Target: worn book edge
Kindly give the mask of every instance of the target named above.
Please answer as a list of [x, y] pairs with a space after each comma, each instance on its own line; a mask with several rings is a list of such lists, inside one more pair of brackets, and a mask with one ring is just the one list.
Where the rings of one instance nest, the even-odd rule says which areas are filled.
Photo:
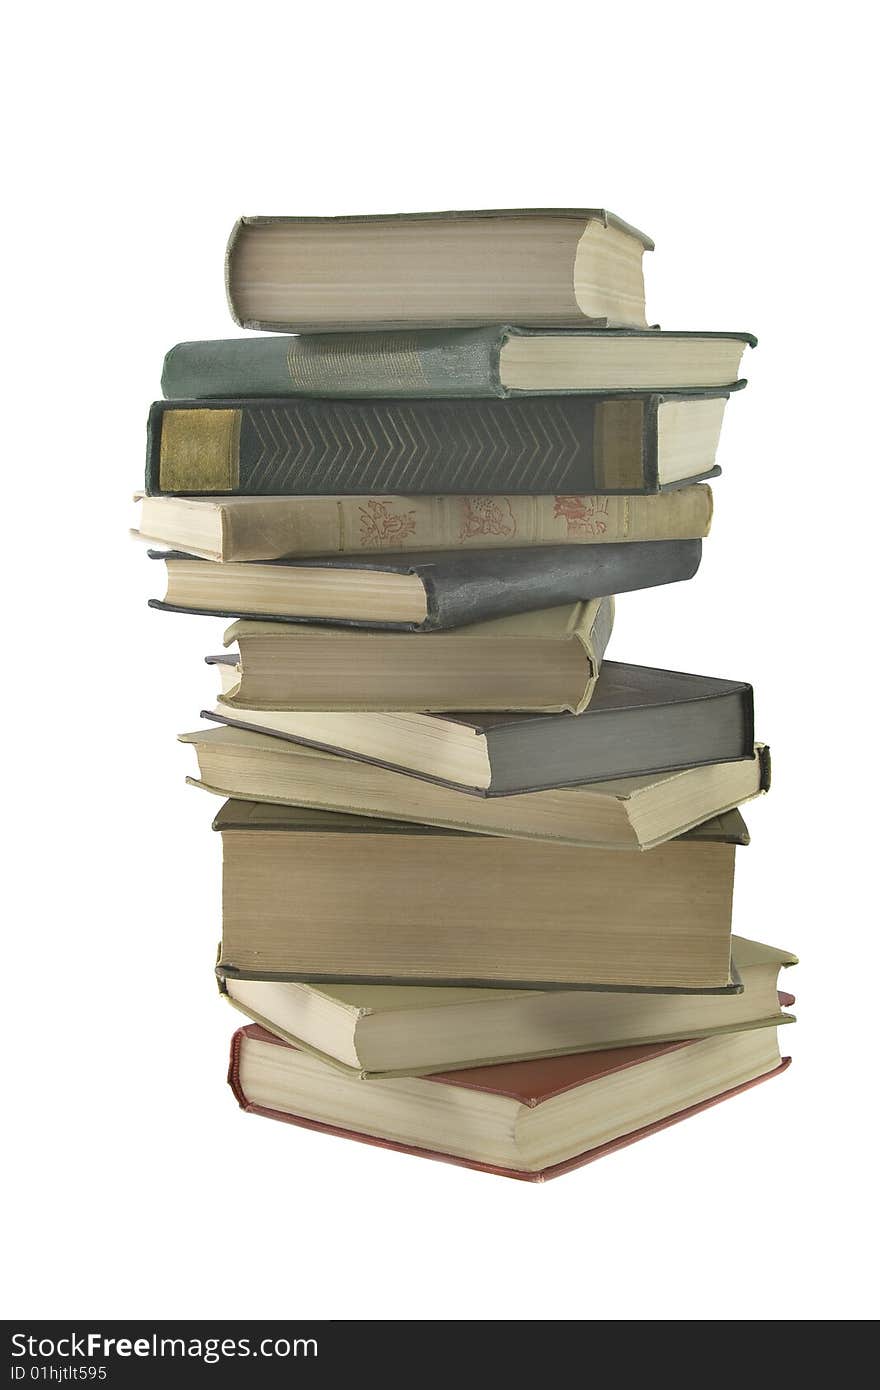
[[546, 992], [615, 993], [654, 995], [686, 995], [715, 996], [737, 995], [743, 993], [743, 985], [735, 966], [731, 965], [728, 983], [705, 987], [668, 985], [610, 984], [546, 980], [494, 979], [459, 976], [442, 977], [432, 976], [367, 975], [335, 972], [271, 971], [241, 969], [222, 958], [215, 969], [225, 978], [265, 982], [321, 984], [341, 983], [355, 985], [384, 985], [438, 988], [467, 988]]

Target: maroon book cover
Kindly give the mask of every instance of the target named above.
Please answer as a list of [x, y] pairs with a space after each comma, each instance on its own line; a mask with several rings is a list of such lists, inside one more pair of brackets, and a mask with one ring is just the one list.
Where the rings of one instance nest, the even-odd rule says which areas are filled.
[[[672, 1125], [781, 1073], [790, 1065], [791, 1058], [783, 1058], [779, 1066], [765, 1074], [564, 1161], [539, 1171], [515, 1170], [369, 1135], [252, 1103], [242, 1089], [239, 1066], [242, 1041], [248, 1038], [290, 1049], [290, 1045], [256, 1024], [239, 1029], [232, 1037], [228, 1081], [241, 1107], [246, 1111], [294, 1125], [380, 1147], [524, 1181], [543, 1182], [573, 1170]], [[499, 1064], [427, 1076], [424, 1083], [441, 1083], [506, 1096], [532, 1108], [559, 1094], [675, 1050], [694, 1045], [693, 1039]]]

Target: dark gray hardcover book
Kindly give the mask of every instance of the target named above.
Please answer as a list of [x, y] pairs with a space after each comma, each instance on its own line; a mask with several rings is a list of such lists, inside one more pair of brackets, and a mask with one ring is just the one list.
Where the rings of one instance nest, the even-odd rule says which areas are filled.
[[[390, 493], [413, 495], [509, 494], [564, 495], [652, 494], [718, 475], [715, 454], [727, 390], [716, 389], [699, 394], [645, 393], [623, 397], [553, 395], [504, 399], [339, 400], [292, 397], [155, 402], [149, 416], [145, 487], [148, 495], [354, 496]], [[706, 403], [713, 419], [706, 427]]]
[[[702, 541], [694, 540], [626, 542], [592, 546], [552, 546], [505, 550], [439, 551], [413, 555], [366, 554], [315, 559], [217, 563], [178, 552], [149, 550], [149, 558], [166, 561], [169, 586], [165, 601], [150, 600], [150, 606], [164, 610], [284, 622], [322, 622], [380, 629], [427, 632], [459, 627], [476, 622], [692, 579], [701, 561]], [[254, 575], [264, 568], [291, 576], [291, 603], [295, 605], [296, 576], [304, 571], [323, 573], [330, 583], [358, 571], [419, 578], [424, 592], [424, 617], [411, 621], [366, 620], [344, 614], [336, 601], [331, 616], [255, 611], [235, 591], [251, 594]], [[203, 594], [206, 579], [217, 591], [217, 600], [208, 605], [184, 603], [186, 572], [199, 565], [199, 592]]]
[[[382, 729], [372, 714], [345, 714], [346, 741], [333, 744], [292, 732], [296, 714], [284, 712], [284, 731], [273, 725], [272, 711], [250, 712], [246, 718], [226, 709], [201, 712], [203, 718], [351, 757], [482, 797], [504, 796], [653, 774], [755, 757], [753, 687], [741, 682], [605, 661], [588, 708], [582, 714], [425, 714], [410, 720], [410, 742], [398, 760], [371, 755], [371, 742], [382, 737]], [[483, 785], [464, 784], [444, 774], [444, 749], [453, 745], [459, 732], [484, 744], [486, 769]], [[767, 754], [761, 771], [764, 785], [769, 785], [769, 758]], [[224, 662], [225, 657], [208, 657], [209, 664]]]

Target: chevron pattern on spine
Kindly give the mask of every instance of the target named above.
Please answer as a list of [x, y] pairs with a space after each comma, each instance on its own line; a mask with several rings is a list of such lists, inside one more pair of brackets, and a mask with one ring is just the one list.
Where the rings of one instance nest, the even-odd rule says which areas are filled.
[[243, 492], [262, 495], [349, 492], [381, 493], [436, 492], [440, 493], [589, 491], [593, 485], [593, 404], [588, 398], [547, 398], [520, 401], [466, 400], [372, 402], [292, 400], [288, 402], [250, 403], [243, 408], [240, 448], [240, 487]]

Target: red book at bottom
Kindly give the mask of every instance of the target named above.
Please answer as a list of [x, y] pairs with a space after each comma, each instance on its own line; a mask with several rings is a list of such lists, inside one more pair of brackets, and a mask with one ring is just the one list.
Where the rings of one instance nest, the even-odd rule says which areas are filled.
[[[327, 1074], [328, 1093], [358, 1087], [358, 1099], [368, 1101], [374, 1089], [399, 1085], [394, 1081], [371, 1081], [343, 1078], [336, 1070], [307, 1056], [256, 1024], [237, 1030], [232, 1039], [228, 1081], [243, 1110], [301, 1127], [416, 1156], [437, 1160], [523, 1181], [542, 1182], [594, 1161], [730, 1098], [787, 1069], [791, 1059], [777, 1056], [774, 1029], [762, 1029], [715, 1038], [646, 1045], [480, 1067], [411, 1079], [409, 1085], [455, 1087], [506, 1098], [529, 1111], [557, 1097], [634, 1068], [698, 1048], [744, 1046], [744, 1041], [764, 1034], [763, 1057], [751, 1063], [761, 1071], [708, 1096], [548, 1166], [534, 1169], [510, 1167], [395, 1139], [388, 1133], [370, 1133], [336, 1124], [331, 1117], [315, 1118], [262, 1104], [248, 1093], [241, 1072], [249, 1044], [271, 1045], [296, 1054], [306, 1068], [317, 1068]], [[676, 1061], [687, 1065], [692, 1057], [680, 1056]]]

